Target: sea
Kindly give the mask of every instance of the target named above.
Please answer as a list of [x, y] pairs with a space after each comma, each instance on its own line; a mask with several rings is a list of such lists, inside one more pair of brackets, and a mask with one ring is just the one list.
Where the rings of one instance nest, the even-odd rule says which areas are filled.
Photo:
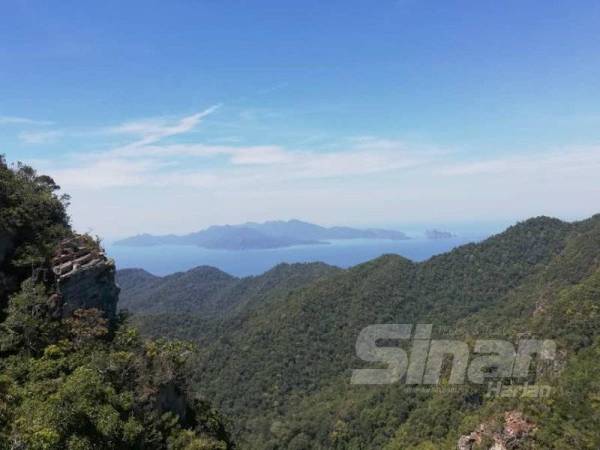
[[106, 245], [107, 254], [115, 260], [118, 269], [131, 268], [140, 268], [159, 276], [188, 270], [198, 266], [206, 265], [215, 267], [225, 272], [238, 277], [257, 275], [261, 274], [281, 263], [322, 262], [342, 268], [347, 268], [370, 260], [385, 254], [397, 254], [417, 262], [425, 260], [435, 255], [449, 251], [458, 246], [484, 239], [484, 235], [473, 235], [433, 240], [419, 237], [401, 241], [362, 239], [329, 241], [328, 245], [306, 245], [275, 249], [257, 250], [214, 250], [191, 246], [169, 246], [134, 247]]

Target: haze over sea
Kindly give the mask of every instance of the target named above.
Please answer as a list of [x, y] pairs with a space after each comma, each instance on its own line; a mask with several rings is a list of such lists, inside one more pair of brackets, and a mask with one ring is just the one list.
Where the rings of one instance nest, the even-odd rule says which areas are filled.
[[115, 259], [118, 269], [131, 268], [141, 268], [156, 275], [165, 275], [203, 265], [214, 266], [234, 276], [247, 276], [261, 274], [280, 263], [313, 262], [318, 261], [344, 268], [359, 264], [388, 253], [398, 254], [415, 261], [423, 261], [434, 255], [446, 252], [457, 246], [483, 239], [486, 235], [478, 234], [466, 235], [445, 239], [433, 240], [420, 237], [399, 241], [362, 239], [329, 241], [330, 245], [311, 245], [263, 250], [212, 250], [194, 246], [165, 246], [135, 247], [110, 245], [106, 247], [108, 255]]

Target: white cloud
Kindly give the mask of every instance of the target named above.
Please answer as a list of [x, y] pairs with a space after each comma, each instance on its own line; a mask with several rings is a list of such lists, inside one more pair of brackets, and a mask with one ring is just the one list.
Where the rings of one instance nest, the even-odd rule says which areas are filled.
[[19, 133], [18, 138], [23, 142], [27, 144], [45, 144], [54, 142], [64, 134], [60, 131], [56, 130], [52, 130], [50, 131], [26, 131]]
[[186, 133], [190, 131], [194, 128], [205, 118], [217, 110], [221, 105], [213, 105], [205, 110], [195, 114], [182, 118], [175, 123], [171, 123], [164, 119], [151, 119], [124, 123], [118, 126], [111, 128], [107, 131], [118, 134], [125, 134], [137, 136], [141, 139], [129, 145], [132, 147], [138, 147], [155, 143], [167, 137], [174, 136]]
[[368, 150], [365, 146], [358, 149], [352, 146], [343, 151], [329, 152], [320, 152], [308, 150], [290, 150], [280, 146], [215, 146], [200, 144], [173, 144], [163, 145], [156, 143], [151, 145], [127, 146], [87, 155], [67, 161], [55, 162], [45, 165], [44, 169], [49, 170], [57, 179], [66, 178], [65, 185], [77, 188], [82, 187], [100, 189], [105, 187], [130, 186], [180, 186], [228, 189], [245, 187], [250, 188], [258, 183], [273, 186], [291, 181], [356, 177], [413, 169], [431, 163], [435, 156], [426, 152], [413, 152], [400, 143], [394, 148]]
[[191, 231], [211, 224], [292, 217], [299, 217], [319, 222], [343, 224], [378, 224], [410, 220], [506, 219], [508, 215], [522, 218], [536, 214], [571, 215], [593, 213], [600, 190], [597, 179], [600, 168], [600, 147], [562, 149], [521, 154], [509, 153], [490, 158], [410, 144], [399, 140], [364, 137], [347, 140], [347, 145], [336, 150], [321, 151], [310, 148], [289, 148], [279, 145], [216, 145], [194, 142], [181, 143], [163, 142], [166, 138], [183, 135], [195, 129], [216, 107], [177, 120], [155, 119], [124, 123], [109, 129], [109, 133], [131, 137], [130, 144], [38, 164], [40, 170], [49, 173], [73, 196], [73, 215], [80, 230], [94, 224], [100, 234], [111, 236], [140, 232], [176, 232]]
[[509, 174], [514, 175], [523, 173], [538, 174], [551, 174], [555, 175], [580, 171], [585, 174], [590, 170], [600, 170], [600, 147], [564, 149], [559, 151], [534, 153], [524, 156], [509, 156], [487, 160], [469, 161], [446, 164], [436, 169], [436, 172], [442, 175], [453, 176], [485, 175], [504, 175]]
[[[127, 135], [138, 139], [127, 145], [124, 149], [129, 149], [151, 145], [165, 138], [187, 133], [196, 127], [206, 117], [218, 109], [219, 105], [215, 105], [201, 112], [173, 121], [162, 118], [156, 118], [124, 123], [114, 127], [94, 129], [31, 130], [21, 131], [18, 135], [19, 140], [27, 144], [45, 144], [54, 142], [60, 138], [69, 137], [80, 137], [92, 138], [105, 137], [113, 135]], [[45, 125], [52, 125], [50, 121], [38, 121], [22, 117], [0, 116], [0, 124], [28, 126]]]
[[287, 158], [285, 150], [281, 147], [277, 146], [231, 146], [196, 144], [164, 144], [160, 145], [155, 145], [133, 146], [129, 145], [98, 154], [101, 156], [107, 156], [131, 158], [142, 157], [169, 158], [171, 159], [179, 157], [184, 158], [207, 158], [219, 156], [227, 156], [231, 157], [231, 162], [235, 164], [268, 164], [282, 161]]
[[50, 121], [41, 120], [37, 120], [23, 117], [13, 116], [0, 116], [0, 125], [51, 125], [54, 123]]
[[154, 161], [146, 160], [141, 160], [133, 161], [122, 159], [98, 159], [98, 160], [77, 166], [64, 168], [49, 169], [52, 176], [59, 180], [64, 180], [64, 185], [76, 189], [85, 189], [100, 190], [108, 188], [149, 185], [149, 180], [152, 174], [159, 171], [161, 164]]
[[507, 174], [539, 177], [540, 170], [558, 176], [569, 171], [586, 173], [600, 167], [600, 150], [594, 147], [569, 151], [541, 152], [524, 156], [507, 156], [491, 159], [461, 159], [452, 152], [409, 145], [402, 141], [366, 137], [350, 140], [348, 147], [334, 151], [294, 150], [276, 145], [242, 146], [226, 145], [209, 145], [200, 143], [168, 144], [159, 142], [163, 138], [189, 132], [205, 117], [213, 111], [214, 107], [171, 123], [160, 121], [130, 122], [119, 126], [119, 132], [132, 134], [139, 138], [131, 144], [60, 162], [60, 167], [47, 167], [57, 178], [66, 177], [64, 184], [73, 188], [138, 187], [182, 187], [212, 189], [250, 189], [258, 184], [274, 188], [285, 183], [333, 179], [353, 179], [353, 183], [365, 177], [381, 177], [390, 174], [401, 176], [418, 173], [432, 184], [441, 184], [439, 176], [469, 178], [481, 176], [503, 177]]

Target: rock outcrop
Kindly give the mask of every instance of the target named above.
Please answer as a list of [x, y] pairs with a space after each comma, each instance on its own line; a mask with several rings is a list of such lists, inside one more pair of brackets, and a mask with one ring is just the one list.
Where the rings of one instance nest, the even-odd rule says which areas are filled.
[[88, 236], [75, 236], [60, 243], [52, 260], [52, 270], [56, 278], [56, 294], [55, 301], [60, 304], [61, 316], [66, 317], [71, 316], [77, 309], [97, 309], [103, 312], [106, 318], [113, 321], [116, 317], [119, 289], [115, 281], [115, 265], [113, 260], [107, 258], [100, 245]]
[[[513, 410], [504, 413], [504, 419], [502, 427], [498, 430], [492, 422], [480, 424], [478, 428], [470, 434], [461, 436], [458, 442], [457, 450], [472, 450], [482, 448], [489, 450], [516, 450], [520, 449], [523, 442], [531, 432], [535, 429], [535, 425], [530, 421], [526, 419], [520, 411]], [[490, 446], [482, 447], [485, 442], [490, 442]]]

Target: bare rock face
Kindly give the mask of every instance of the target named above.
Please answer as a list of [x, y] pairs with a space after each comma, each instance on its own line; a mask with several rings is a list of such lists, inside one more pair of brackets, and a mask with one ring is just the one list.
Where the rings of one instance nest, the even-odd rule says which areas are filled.
[[535, 424], [525, 418], [521, 412], [515, 410], [504, 412], [504, 418], [503, 425], [498, 432], [492, 423], [488, 423], [480, 424], [478, 428], [470, 434], [461, 436], [457, 445], [457, 450], [472, 450], [479, 447], [484, 441], [492, 441], [491, 446], [486, 450], [518, 450], [523, 442], [527, 437], [535, 428]]
[[87, 236], [78, 236], [61, 242], [52, 260], [52, 270], [56, 278], [56, 289], [63, 317], [70, 317], [77, 309], [97, 309], [103, 312], [106, 319], [113, 321], [116, 317], [119, 289], [115, 281], [115, 266], [114, 261], [106, 257], [101, 247], [92, 239]]

